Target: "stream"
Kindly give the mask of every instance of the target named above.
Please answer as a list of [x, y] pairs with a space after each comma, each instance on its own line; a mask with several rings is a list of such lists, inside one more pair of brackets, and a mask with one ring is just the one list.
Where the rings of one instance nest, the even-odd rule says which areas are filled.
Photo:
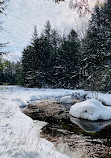
[[[90, 157], [94, 158], [98, 157], [105, 158], [111, 158], [111, 120], [105, 121], [100, 120], [98, 121], [92, 121], [81, 119], [75, 118], [70, 116], [70, 122], [65, 123], [60, 125], [48, 124], [44, 127], [43, 128], [41, 133], [41, 137], [46, 139], [54, 144], [59, 152], [64, 153], [70, 157], [71, 158], [90, 158]], [[68, 110], [67, 111], [69, 110], [71, 105], [68, 104], [66, 105], [61, 105]]]
[[[98, 157], [105, 158], [111, 158], [111, 120], [105, 121], [100, 120], [98, 121], [91, 121], [80, 119], [75, 118], [70, 116], [70, 119], [66, 119], [65, 122], [63, 121], [58, 122], [58, 124], [46, 124], [42, 122], [38, 122], [37, 126], [41, 127], [44, 125], [41, 132], [40, 137], [45, 139], [48, 140], [53, 143], [58, 151], [67, 155], [71, 158], [90, 158], [90, 157], [94, 158]], [[0, 99], [3, 100], [7, 100], [8, 97], [11, 101], [14, 98], [18, 97], [22, 98], [26, 97], [26, 98], [33, 94], [33, 95], [37, 95], [43, 99], [43, 98], [47, 98], [51, 96], [52, 99], [55, 98], [58, 100], [57, 96], [60, 97], [60, 95], [62, 96], [73, 93], [71, 92], [73, 91], [66, 90], [62, 90], [40, 89], [31, 89], [14, 86], [1, 86], [0, 89]], [[64, 104], [66, 105], [61, 105], [66, 111], [68, 115], [71, 105], [69, 104]]]

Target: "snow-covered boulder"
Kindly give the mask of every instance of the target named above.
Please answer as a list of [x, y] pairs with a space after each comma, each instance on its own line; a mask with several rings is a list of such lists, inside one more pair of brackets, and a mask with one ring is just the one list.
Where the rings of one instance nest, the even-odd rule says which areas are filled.
[[[97, 97], [96, 99], [104, 104], [104, 105], [111, 106], [111, 94], [104, 93], [96, 92], [97, 94], [96, 93]], [[92, 98], [94, 97], [92, 92], [90, 92], [87, 97]]]
[[72, 104], [73, 102], [73, 100], [71, 96], [65, 96], [60, 99], [60, 103], [67, 104]]
[[74, 117], [85, 119], [92, 120], [97, 120], [101, 119], [103, 120], [107, 120], [111, 119], [111, 107], [104, 106], [102, 103], [95, 99], [89, 99], [91, 100], [82, 101], [84, 102], [77, 103], [71, 107], [70, 111], [69, 113]]
[[40, 97], [36, 96], [37, 95], [34, 95], [30, 96], [30, 101], [33, 101], [40, 100]]
[[72, 98], [75, 99], [80, 99], [80, 93], [74, 92], [76, 93], [72, 93]]
[[76, 93], [72, 93], [72, 99], [76, 99], [77, 100], [82, 101], [86, 100], [87, 94], [88, 93], [82, 93], [74, 92]]
[[105, 94], [99, 93], [98, 96], [98, 100], [102, 102], [104, 104], [108, 106], [111, 106], [111, 94]]
[[20, 98], [15, 98], [11, 101], [15, 101], [19, 106], [20, 107], [24, 107], [28, 105], [27, 101], [24, 99], [24, 100]]

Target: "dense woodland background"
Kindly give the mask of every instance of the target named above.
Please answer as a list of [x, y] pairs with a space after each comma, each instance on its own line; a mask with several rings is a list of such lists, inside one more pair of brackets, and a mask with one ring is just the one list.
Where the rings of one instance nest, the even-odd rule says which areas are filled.
[[[61, 36], [57, 31], [51, 28], [50, 21], [47, 21], [44, 27], [43, 33], [39, 36], [37, 32], [37, 26], [34, 27], [34, 32], [30, 44], [24, 49], [22, 53], [22, 58], [20, 62], [14, 63], [9, 62], [2, 59], [2, 55], [0, 55], [0, 84], [12, 84], [12, 85], [16, 84], [29, 87], [39, 87], [62, 88], [70, 88], [72, 89], [77, 88], [88, 89], [86, 90], [107, 91], [107, 92], [111, 91], [111, 0], [108, 0], [104, 5], [100, 6], [96, 6], [95, 11], [92, 15], [92, 18], [89, 23], [89, 28], [86, 34], [83, 39], [80, 39], [75, 31], [76, 30], [71, 30], [69, 34]], [[4, 44], [0, 44], [0, 48], [4, 46]], [[3, 2], [0, 6], [4, 6]], [[3, 13], [1, 8], [1, 13]]]

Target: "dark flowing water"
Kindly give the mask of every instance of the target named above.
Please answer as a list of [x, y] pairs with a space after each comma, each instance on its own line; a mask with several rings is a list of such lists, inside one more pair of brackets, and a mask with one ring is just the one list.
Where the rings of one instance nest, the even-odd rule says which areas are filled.
[[[111, 158], [111, 120], [105, 121], [100, 120], [98, 121], [92, 121], [81, 119], [75, 118], [70, 116], [70, 122], [69, 120], [66, 122], [60, 122], [59, 125], [53, 125], [48, 124], [47, 126], [43, 128], [43, 130], [41, 134], [42, 137], [54, 143], [58, 151], [67, 154], [69, 157], [74, 158], [78, 157], [83, 158], [81, 157], [87, 158], [92, 157], [97, 158], [95, 157], [107, 158]], [[71, 105], [67, 104], [63, 105], [62, 104], [67, 111], [68, 112], [70, 108]]]

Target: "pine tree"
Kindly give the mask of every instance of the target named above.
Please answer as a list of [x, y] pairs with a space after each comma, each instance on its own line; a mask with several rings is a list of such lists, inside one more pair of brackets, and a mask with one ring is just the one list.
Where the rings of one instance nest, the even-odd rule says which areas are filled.
[[84, 43], [83, 46], [85, 54], [84, 55], [83, 65], [84, 67], [87, 71], [90, 77], [89, 76], [88, 81], [89, 87], [93, 90], [101, 90], [102, 77], [100, 76], [102, 75], [106, 65], [108, 64], [110, 66], [109, 64], [111, 64], [111, 22], [110, 13], [111, 15], [110, 1], [108, 1], [105, 5], [100, 8], [101, 7], [96, 7], [95, 12], [96, 13], [92, 16], [92, 20], [90, 22], [89, 29], [87, 33], [87, 35], [83, 43]]
[[23, 85], [25, 85], [30, 87], [33, 86], [29, 84], [33, 84], [33, 81], [30, 79], [32, 79], [32, 75], [31, 77], [32, 73], [31, 75], [32, 70], [31, 66], [32, 68], [32, 61], [31, 63], [32, 59], [32, 47], [31, 46], [27, 46], [27, 49], [26, 47], [22, 53], [23, 54], [22, 59], [22, 69], [23, 73], [22, 71], [23, 78], [22, 76], [23, 80]]
[[44, 33], [40, 36], [42, 37], [38, 37], [37, 32], [37, 30], [35, 26], [34, 33], [32, 39], [31, 45], [29, 45], [25, 50], [24, 48], [22, 61], [23, 69], [23, 79], [24, 85], [26, 85], [30, 87], [41, 87], [46, 85], [47, 83], [48, 85], [48, 79], [50, 75], [49, 76], [50, 61], [49, 63], [50, 59], [51, 48], [50, 37], [51, 27], [49, 22], [47, 22], [45, 26], [45, 28]]
[[22, 62], [23, 78], [23, 84], [29, 87], [47, 87], [45, 86], [52, 87], [59, 87], [70, 88], [75, 86], [78, 82], [78, 75], [80, 67], [80, 50], [79, 52], [80, 46], [80, 42], [77, 35], [75, 31], [72, 30], [70, 34], [69, 34], [67, 38], [63, 38], [63, 40], [62, 41], [56, 30], [51, 30], [51, 26], [49, 21], [46, 22], [45, 28], [41, 36], [39, 38], [37, 35], [37, 31], [35, 27], [34, 32], [32, 40], [30, 45], [26, 47], [23, 52]]
[[34, 32], [32, 38], [32, 42], [33, 42], [38, 39], [38, 37], [37, 26], [34, 26]]
[[53, 49], [51, 41], [51, 31], [52, 33], [51, 25], [49, 21], [47, 21], [45, 25], [45, 27], [40, 39], [41, 42], [40, 47], [40, 53], [42, 53], [42, 68], [44, 76], [44, 83], [47, 87], [48, 86], [51, 84], [51, 75], [50, 77], [51, 73], [50, 75], [51, 71], [50, 73], [51, 67], [51, 57], [52, 57], [51, 55], [53, 51]]
[[80, 67], [80, 43], [77, 35], [75, 31], [73, 29], [68, 36], [67, 38], [63, 38], [63, 41], [61, 46], [60, 46], [56, 61], [57, 61], [56, 64], [58, 64], [54, 67], [56, 68], [55, 73], [56, 78], [58, 78], [58, 83], [59, 81], [58, 85], [65, 88], [67, 87], [68, 88], [72, 88], [76, 86], [78, 84], [79, 80], [78, 75]]
[[51, 86], [54, 87], [58, 86], [57, 85], [56, 82], [57, 84], [57, 79], [55, 75], [56, 71], [55, 73], [55, 67], [57, 60], [56, 61], [58, 54], [58, 50], [61, 44], [61, 38], [56, 30], [54, 29], [55, 30], [51, 30], [51, 38], [50, 36], [51, 40], [51, 46], [50, 61], [49, 60], [50, 67], [50, 71], [49, 69], [50, 78], [49, 76]]

